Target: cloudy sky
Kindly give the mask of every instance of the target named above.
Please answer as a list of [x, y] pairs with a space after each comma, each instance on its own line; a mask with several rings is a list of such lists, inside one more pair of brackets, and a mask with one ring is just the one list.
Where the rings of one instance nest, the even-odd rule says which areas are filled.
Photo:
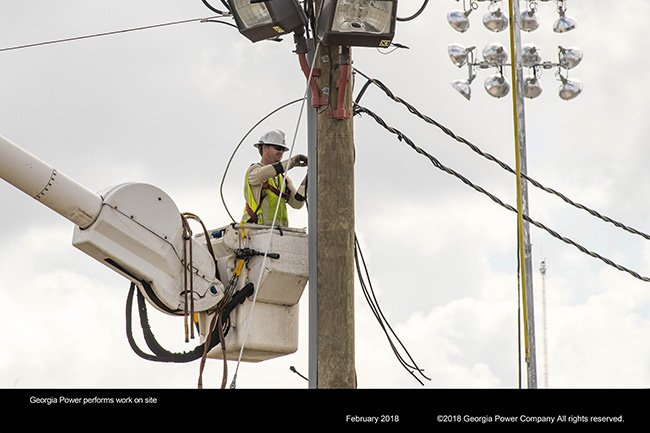
[[[213, 16], [201, 1], [0, 1], [0, 133], [95, 192], [130, 180], [154, 184], [170, 194], [181, 211], [197, 213], [210, 228], [231, 222], [220, 197], [220, 184], [234, 147], [258, 120], [278, 107], [304, 95], [305, 84], [290, 36], [279, 42], [251, 43], [229, 25], [195, 22], [80, 40], [14, 49], [29, 44]], [[407, 350], [429, 379], [422, 385], [401, 367], [357, 286], [355, 321], [357, 374], [359, 388], [515, 388], [521, 385], [519, 344], [516, 215], [431, 164], [366, 115], [355, 117], [356, 229], [380, 306]], [[195, 388], [199, 364], [160, 364], [140, 359], [127, 344], [124, 309], [129, 282], [71, 246], [72, 224], [2, 181], [0, 225], [0, 388]], [[569, 102], [559, 99], [554, 69], [542, 71], [543, 95], [525, 104], [529, 175], [580, 203], [640, 231], [650, 231], [650, 204], [645, 202], [650, 187], [646, 85], [642, 74], [649, 62], [639, 48], [650, 37], [645, 21], [650, 11], [647, 1], [569, 0], [567, 13], [579, 21], [578, 29], [561, 35], [551, 31], [557, 14], [553, 2], [539, 2], [541, 27], [521, 39], [539, 46], [544, 60], [557, 61], [557, 45], [582, 48], [585, 60], [569, 74], [584, 84], [583, 94]], [[559, 388], [633, 388], [650, 386], [650, 285], [532, 227], [534, 307], [538, 387]], [[468, 75], [449, 61], [445, 50], [452, 41], [479, 48], [494, 40], [508, 46], [508, 32], [491, 33], [480, 24], [486, 3], [471, 15], [471, 29], [462, 35], [447, 25], [446, 14], [463, 2], [433, 1], [418, 19], [399, 23], [394, 41], [409, 48], [384, 51], [362, 47], [352, 51], [355, 69], [384, 82], [394, 93], [478, 147], [514, 167], [512, 98], [493, 99], [482, 88], [490, 70], [478, 70], [471, 101], [464, 100], [448, 83]], [[516, 207], [515, 178], [387, 98], [378, 88], [370, 87], [360, 102], [441, 162]], [[650, 251], [647, 242], [531, 186], [530, 217], [583, 246], [641, 275], [650, 275]], [[301, 302], [300, 348], [294, 355], [238, 367], [238, 388], [306, 388], [308, 383], [289, 368], [308, 374], [307, 291]], [[295, 152], [306, 153], [306, 119], [300, 117], [300, 104], [293, 104], [257, 127], [236, 155], [224, 183], [225, 204], [235, 216], [242, 210], [242, 172], [258, 156], [250, 144], [268, 129], [282, 128], [291, 140], [297, 127]], [[153, 331], [169, 349], [191, 350], [183, 341], [183, 320], [150, 310]], [[222, 361], [210, 360], [203, 376], [205, 388], [221, 386]], [[307, 210], [291, 211], [292, 225], [307, 227]], [[402, 1], [397, 15], [410, 16], [422, 3]], [[355, 95], [366, 80], [357, 74]], [[543, 279], [539, 270], [542, 260], [548, 265]], [[230, 384], [235, 364], [229, 363]]]

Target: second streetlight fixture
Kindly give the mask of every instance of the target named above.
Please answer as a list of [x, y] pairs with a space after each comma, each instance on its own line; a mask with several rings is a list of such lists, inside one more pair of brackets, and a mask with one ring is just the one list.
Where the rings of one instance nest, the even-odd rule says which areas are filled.
[[323, 0], [323, 6], [318, 18], [318, 38], [326, 45], [385, 47], [389, 47], [394, 36], [397, 10], [397, 0], [380, 0], [376, 1], [362, 0]]

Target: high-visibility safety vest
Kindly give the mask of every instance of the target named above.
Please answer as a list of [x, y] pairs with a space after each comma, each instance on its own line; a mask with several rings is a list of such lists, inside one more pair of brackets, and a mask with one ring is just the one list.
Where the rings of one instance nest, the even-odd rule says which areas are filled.
[[[288, 227], [288, 216], [286, 202], [291, 194], [286, 188], [286, 184], [284, 193], [280, 197], [280, 189], [284, 180], [281, 174], [278, 175], [279, 185], [276, 185], [272, 177], [262, 184], [262, 189], [259, 204], [253, 196], [247, 173], [246, 176], [246, 182], [247, 200], [244, 215], [241, 221], [252, 223], [271, 225], [277, 208], [276, 226]], [[266, 193], [266, 201], [262, 198], [264, 190]], [[278, 198], [281, 202], [278, 208]]]

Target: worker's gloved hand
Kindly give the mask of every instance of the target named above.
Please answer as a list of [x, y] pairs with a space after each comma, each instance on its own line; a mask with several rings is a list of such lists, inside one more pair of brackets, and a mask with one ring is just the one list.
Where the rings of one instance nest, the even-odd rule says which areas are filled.
[[306, 199], [307, 195], [307, 184], [308, 176], [306, 175], [302, 181], [298, 189], [296, 194], [296, 198], [300, 201], [304, 201]]
[[288, 163], [287, 170], [288, 170], [294, 167], [302, 167], [307, 166], [307, 156], [300, 154], [298, 154], [291, 157]]

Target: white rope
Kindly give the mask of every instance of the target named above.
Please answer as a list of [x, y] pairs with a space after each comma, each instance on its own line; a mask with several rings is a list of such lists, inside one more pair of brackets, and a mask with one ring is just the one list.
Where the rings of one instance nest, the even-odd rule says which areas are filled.
[[[281, 200], [278, 200], [271, 227], [267, 249], [264, 253], [261, 269], [255, 289], [246, 328], [235, 371], [230, 388], [235, 388], [236, 380], [250, 326], [256, 301], [260, 286], [263, 270], [264, 272], [267, 257], [271, 247], [271, 243]], [[287, 161], [287, 172], [288, 170], [288, 165], [292, 155], [305, 104], [310, 87], [309, 86], [311, 80], [320, 43], [320, 41], [316, 46], [313, 60], [310, 69], [309, 76], [307, 77], [306, 86], [294, 134]], [[280, 198], [285, 190], [287, 176], [285, 175], [282, 182], [280, 192]]]

